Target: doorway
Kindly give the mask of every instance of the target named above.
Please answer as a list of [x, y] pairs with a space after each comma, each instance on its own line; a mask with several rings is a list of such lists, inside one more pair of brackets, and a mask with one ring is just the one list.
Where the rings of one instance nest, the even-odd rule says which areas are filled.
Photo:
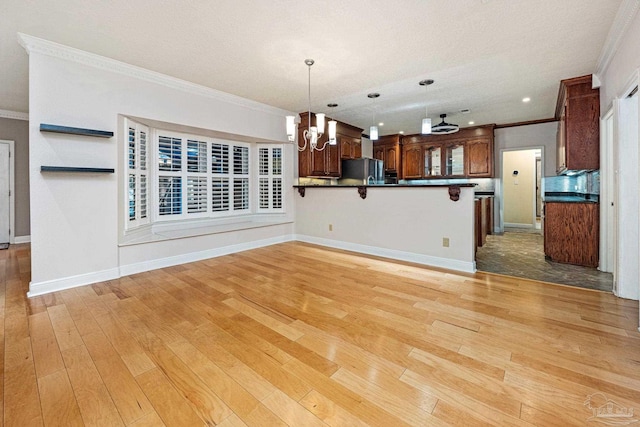
[[503, 221], [505, 232], [512, 231], [526, 231], [540, 233], [541, 227], [540, 223], [542, 202], [541, 179], [542, 165], [541, 148], [512, 150], [502, 152], [502, 181]]
[[13, 161], [14, 141], [10, 141], [0, 140], [0, 248], [6, 248], [12, 240], [13, 224], [13, 213], [14, 205], [13, 201], [14, 193], [14, 169]]

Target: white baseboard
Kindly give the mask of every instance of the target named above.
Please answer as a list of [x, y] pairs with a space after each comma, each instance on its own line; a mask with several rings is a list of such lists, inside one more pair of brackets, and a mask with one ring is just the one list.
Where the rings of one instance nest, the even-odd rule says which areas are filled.
[[138, 263], [125, 265], [120, 266], [119, 270], [120, 276], [125, 276], [153, 270], [178, 265], [202, 260], [263, 247], [294, 240], [294, 235], [288, 235], [255, 241], [197, 252], [190, 253]]
[[120, 277], [221, 256], [296, 240], [328, 247], [345, 250], [397, 260], [411, 262], [423, 265], [471, 273], [476, 271], [475, 262], [467, 262], [413, 253], [358, 244], [303, 235], [285, 235], [276, 237], [217, 248], [121, 266], [117, 268], [91, 273], [36, 283], [31, 282], [27, 297], [33, 297], [49, 293], [100, 282], [116, 279]]
[[533, 224], [513, 223], [504, 223], [504, 227], [507, 228], [507, 227], [514, 228], [520, 228], [533, 229], [534, 227], [534, 225]]
[[116, 279], [120, 276], [117, 268], [96, 272], [62, 278], [49, 281], [39, 282], [35, 283], [31, 282], [29, 286], [29, 291], [26, 296], [30, 298], [49, 293], [77, 287], [100, 282]]
[[319, 245], [371, 255], [430, 266], [464, 272], [471, 273], [476, 272], [476, 266], [475, 261], [471, 262], [467, 262], [445, 258], [437, 257], [414, 253], [359, 244], [304, 235], [296, 235], [295, 240]]
[[30, 243], [31, 239], [30, 240], [30, 235], [25, 235], [27, 236], [15, 236], [14, 238], [14, 242], [12, 243], [17, 244]]

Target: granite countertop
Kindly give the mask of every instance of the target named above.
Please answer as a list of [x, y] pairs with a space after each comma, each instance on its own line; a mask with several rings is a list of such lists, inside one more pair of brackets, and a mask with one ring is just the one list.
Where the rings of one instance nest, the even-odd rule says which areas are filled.
[[422, 188], [426, 187], [430, 188], [451, 187], [474, 187], [478, 184], [470, 183], [463, 183], [459, 184], [418, 184], [414, 185], [408, 184], [363, 184], [321, 185], [307, 184], [297, 185], [293, 185], [294, 188], [356, 188], [361, 187], [384, 188]]

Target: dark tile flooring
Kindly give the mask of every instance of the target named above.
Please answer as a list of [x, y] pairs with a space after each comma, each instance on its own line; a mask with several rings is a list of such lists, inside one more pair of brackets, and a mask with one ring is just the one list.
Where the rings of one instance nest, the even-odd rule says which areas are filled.
[[486, 244], [479, 248], [476, 255], [476, 266], [478, 271], [488, 272], [543, 281], [612, 292], [613, 280], [612, 274], [600, 272], [598, 269], [558, 263], [546, 260], [544, 254], [543, 237], [540, 233], [505, 231], [504, 235], [488, 235]]

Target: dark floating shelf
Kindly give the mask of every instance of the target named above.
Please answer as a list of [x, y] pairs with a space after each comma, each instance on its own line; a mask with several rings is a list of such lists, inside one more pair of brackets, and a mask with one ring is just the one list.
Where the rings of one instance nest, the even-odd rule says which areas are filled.
[[40, 131], [44, 132], [48, 132], [79, 135], [107, 138], [113, 137], [114, 133], [110, 131], [106, 131], [90, 129], [79, 128], [63, 126], [41, 123], [40, 126]]
[[41, 166], [41, 172], [62, 172], [85, 173], [113, 173], [116, 171], [111, 168], [100, 168], [78, 167], [71, 167], [49, 166]]

